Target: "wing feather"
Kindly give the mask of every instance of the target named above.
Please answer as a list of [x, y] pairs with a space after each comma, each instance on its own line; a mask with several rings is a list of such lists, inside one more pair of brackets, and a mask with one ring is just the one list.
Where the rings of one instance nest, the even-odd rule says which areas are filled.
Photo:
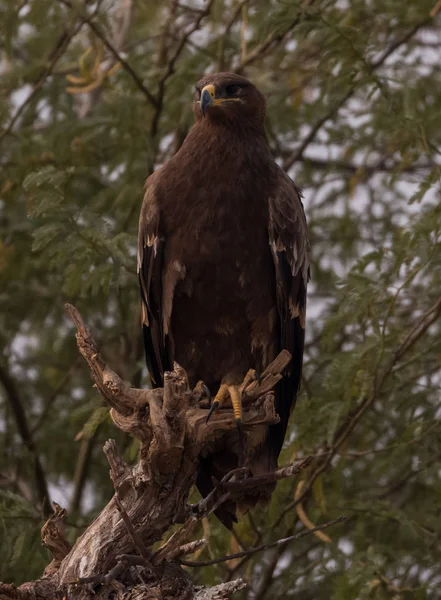
[[269, 240], [275, 268], [277, 305], [280, 321], [280, 349], [286, 348], [292, 355], [292, 360], [276, 390], [276, 408], [281, 421], [270, 429], [270, 442], [273, 455], [277, 458], [283, 444], [290, 414], [294, 406], [301, 379], [305, 331], [306, 299], [306, 288], [309, 277], [310, 257], [310, 249], [307, 232], [307, 226], [299, 189], [282, 169], [278, 169], [278, 180], [275, 191], [269, 201]]
[[171, 340], [164, 332], [162, 315], [163, 297], [163, 278], [165, 239], [163, 231], [155, 181], [158, 170], [147, 179], [146, 188], [139, 221], [138, 246], [138, 272], [141, 294], [141, 314], [147, 365], [154, 387], [162, 386], [164, 370], [170, 370], [173, 361], [170, 352]]

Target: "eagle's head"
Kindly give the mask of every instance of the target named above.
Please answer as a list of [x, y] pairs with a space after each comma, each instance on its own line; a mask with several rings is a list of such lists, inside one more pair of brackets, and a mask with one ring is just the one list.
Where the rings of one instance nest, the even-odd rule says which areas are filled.
[[247, 79], [234, 73], [224, 72], [204, 76], [197, 84], [193, 106], [194, 112], [198, 121], [203, 118], [216, 121], [236, 121], [244, 118], [263, 123], [266, 107], [266, 102], [264, 97], [254, 85]]

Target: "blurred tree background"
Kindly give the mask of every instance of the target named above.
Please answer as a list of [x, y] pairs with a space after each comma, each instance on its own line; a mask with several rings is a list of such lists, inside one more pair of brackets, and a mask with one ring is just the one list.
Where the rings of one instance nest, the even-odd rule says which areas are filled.
[[73, 328], [64, 315], [64, 302], [74, 302], [93, 329], [109, 364], [133, 385], [148, 385], [141, 341], [135, 255], [137, 224], [145, 177], [177, 150], [191, 125], [193, 86], [205, 71], [234, 70], [252, 79], [268, 98], [267, 132], [275, 157], [304, 190], [313, 254], [304, 383], [280, 464], [310, 453], [316, 457], [300, 482], [282, 481], [269, 507], [241, 518], [235, 539], [212, 516], [203, 529], [209, 545], [198, 557], [199, 561], [283, 537], [305, 528], [306, 514], [314, 524], [347, 514], [347, 522], [328, 530], [330, 540], [309, 536], [290, 545], [247, 558], [193, 571], [196, 581], [213, 584], [242, 574], [250, 586], [236, 597], [251, 600], [286, 598], [314, 600], [441, 598], [441, 334], [441, 205], [440, 201], [441, 87], [441, 1], [432, 0], [301, 0], [0, 0], [0, 344], [0, 580], [18, 583], [38, 577], [50, 558], [38, 536], [53, 499], [68, 509], [69, 536], [73, 541], [113, 494], [102, 446], [112, 436], [128, 460], [136, 460], [137, 445], [113, 427], [76, 348]]

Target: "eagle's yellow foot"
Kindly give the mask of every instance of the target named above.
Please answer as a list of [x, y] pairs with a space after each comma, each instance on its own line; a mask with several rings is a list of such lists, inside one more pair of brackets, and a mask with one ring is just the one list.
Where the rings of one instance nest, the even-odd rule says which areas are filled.
[[209, 413], [206, 420], [207, 424], [211, 417], [222, 405], [228, 396], [230, 396], [237, 425], [240, 427], [242, 420], [242, 395], [244, 391], [252, 382], [256, 381], [260, 384], [262, 380], [260, 374], [254, 369], [250, 369], [245, 376], [241, 384], [239, 386], [235, 385], [221, 384], [221, 385], [211, 405]]
[[236, 424], [240, 427], [242, 420], [242, 392], [238, 386], [231, 385], [227, 387], [231, 398]]
[[242, 393], [252, 382], [257, 381], [259, 385], [261, 384], [262, 380], [262, 378], [259, 372], [254, 369], [250, 369], [245, 376], [245, 377], [243, 381], [239, 387]]
[[228, 396], [229, 393], [227, 384], [221, 384], [221, 385], [212, 403], [207, 417], [206, 422], [207, 424], [211, 417], [222, 405]]
[[206, 422], [208, 422], [214, 412], [218, 410], [229, 396], [230, 396], [233, 408], [235, 419], [238, 426], [242, 423], [242, 400], [241, 402], [242, 394], [241, 389], [237, 386], [233, 385], [221, 384], [221, 385], [215, 397], [210, 409]]

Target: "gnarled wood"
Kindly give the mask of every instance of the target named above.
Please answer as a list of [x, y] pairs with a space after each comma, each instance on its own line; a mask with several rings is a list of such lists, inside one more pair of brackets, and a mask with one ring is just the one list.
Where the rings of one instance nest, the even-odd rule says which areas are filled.
[[[93, 587], [96, 599], [105, 599], [116, 592], [117, 598], [135, 600], [156, 599], [197, 600], [227, 598], [245, 585], [241, 579], [209, 589], [194, 588], [188, 574], [179, 564], [179, 557], [193, 552], [204, 544], [204, 540], [191, 541], [197, 522], [225, 500], [239, 498], [242, 492], [297, 473], [308, 464], [306, 460], [272, 474], [243, 479], [247, 469], [238, 469], [220, 482], [211, 495], [195, 506], [188, 506], [187, 500], [197, 472], [198, 457], [205, 446], [236, 427], [233, 412], [228, 406], [214, 414], [207, 425], [208, 409], [199, 403], [198, 393], [189, 389], [186, 372], [176, 363], [173, 372], [165, 374], [164, 389], [144, 390], [131, 388], [107, 366], [91, 333], [74, 307], [67, 304], [66, 310], [77, 328], [77, 341], [80, 352], [87, 362], [98, 390], [111, 409], [111, 417], [118, 428], [130, 433], [140, 440], [140, 461], [133, 467], [127, 465], [118, 454], [116, 444], [112, 439], [105, 443], [104, 450], [110, 466], [110, 474], [116, 494], [71, 548], [64, 538], [61, 525], [65, 512], [56, 504], [54, 514], [42, 529], [43, 541], [52, 550], [53, 558], [42, 579], [18, 587], [0, 586], [0, 598], [16, 598], [20, 600], [47, 598], [61, 598], [67, 594], [71, 600], [90, 599]], [[256, 425], [277, 423], [272, 389], [290, 359], [290, 354], [284, 350], [264, 372], [261, 383], [253, 382], [244, 392], [243, 428], [246, 434]], [[149, 550], [154, 543], [164, 538], [170, 526], [178, 522], [184, 524], [155, 552]]]

